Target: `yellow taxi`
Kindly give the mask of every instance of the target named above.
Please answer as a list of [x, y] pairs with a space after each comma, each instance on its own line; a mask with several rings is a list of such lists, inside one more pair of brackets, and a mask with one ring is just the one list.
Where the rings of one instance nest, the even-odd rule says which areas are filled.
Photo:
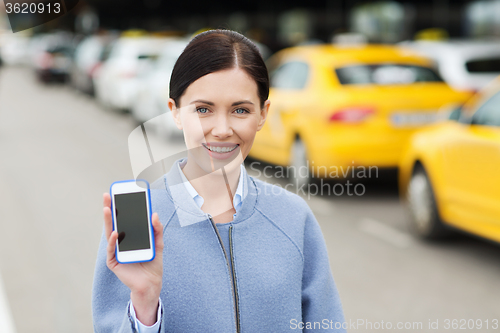
[[299, 46], [282, 50], [268, 60], [271, 84], [270, 95], [271, 105], [265, 125], [257, 135], [249, 155], [253, 158], [277, 165], [290, 167], [288, 171], [296, 171], [295, 177], [306, 183], [315, 178], [345, 178], [353, 167], [397, 167], [403, 146], [414, 131], [423, 125], [435, 120], [438, 109], [444, 105], [456, 102], [461, 103], [470, 97], [470, 93], [454, 91], [435, 73], [429, 60], [396, 46], [370, 44], [350, 46], [336, 46], [332, 44]]
[[452, 112], [450, 119], [457, 119], [434, 124], [418, 132], [410, 139], [401, 159], [399, 173], [400, 192], [409, 210], [412, 230], [417, 235], [425, 239], [437, 238], [450, 234], [451, 230], [458, 229], [499, 242], [500, 242], [500, 78], [497, 79], [463, 105]]

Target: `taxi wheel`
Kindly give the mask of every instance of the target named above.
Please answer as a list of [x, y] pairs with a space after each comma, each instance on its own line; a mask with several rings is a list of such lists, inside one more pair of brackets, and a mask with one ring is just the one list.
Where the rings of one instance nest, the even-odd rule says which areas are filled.
[[309, 167], [306, 148], [304, 144], [300, 138], [296, 138], [291, 148], [291, 160], [289, 164], [291, 168], [289, 176], [290, 176], [290, 181], [298, 187], [304, 186], [312, 183], [312, 176]]
[[443, 223], [440, 218], [431, 184], [427, 175], [423, 167], [418, 166], [414, 171], [407, 189], [407, 202], [410, 214], [410, 227], [413, 233], [419, 237], [427, 240], [443, 238], [449, 235], [449, 230]]

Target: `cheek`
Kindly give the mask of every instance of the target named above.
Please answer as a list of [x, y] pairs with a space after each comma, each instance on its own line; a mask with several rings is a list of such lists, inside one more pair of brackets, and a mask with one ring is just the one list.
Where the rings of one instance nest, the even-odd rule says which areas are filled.
[[186, 141], [186, 142], [191, 141], [195, 141], [199, 142], [204, 136], [204, 127], [200, 118], [196, 115], [193, 116], [189, 115], [184, 115], [182, 118], [183, 129]]
[[239, 123], [238, 124], [234, 129], [238, 135], [245, 143], [246, 144], [252, 143], [254, 139], [257, 132], [258, 123], [258, 119], [255, 119], [251, 118], [253, 119], [248, 119], [247, 121]]

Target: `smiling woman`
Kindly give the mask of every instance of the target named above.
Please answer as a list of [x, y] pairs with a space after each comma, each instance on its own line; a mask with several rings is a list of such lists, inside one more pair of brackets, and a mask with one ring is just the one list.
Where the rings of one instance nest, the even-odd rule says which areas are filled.
[[169, 105], [177, 127], [183, 130], [188, 156], [176, 161], [170, 171], [151, 185], [151, 199], [157, 256], [152, 262], [119, 265], [114, 258], [116, 232], [111, 232], [110, 195], [104, 194], [104, 210], [105, 228], [98, 254], [93, 289], [93, 311], [95, 332], [225, 332], [296, 332], [298, 322], [321, 323], [321, 330], [344, 332], [346, 325], [338, 292], [331, 273], [326, 245], [319, 225], [307, 203], [297, 195], [249, 176], [243, 165], [258, 132], [265, 123], [269, 108], [269, 80], [266, 67], [256, 46], [241, 34], [226, 30], [211, 30], [195, 36], [177, 60], [171, 76]]

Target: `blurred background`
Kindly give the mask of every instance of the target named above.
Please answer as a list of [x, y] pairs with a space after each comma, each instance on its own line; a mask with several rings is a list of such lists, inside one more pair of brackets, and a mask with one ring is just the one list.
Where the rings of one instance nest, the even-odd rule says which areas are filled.
[[[206, 29], [221, 28], [237, 30], [256, 42], [268, 66], [271, 80], [271, 106], [265, 127], [259, 132], [245, 165], [250, 175], [297, 192], [307, 200], [322, 228], [329, 251], [332, 271], [343, 303], [349, 331], [365, 332], [397, 330], [421, 332], [460, 329], [470, 332], [498, 332], [500, 288], [500, 92], [500, 0], [351, 1], [221, 2], [168, 2], [157, 0], [84, 0], [62, 18], [13, 34], [9, 24], [30, 26], [30, 16], [7, 18], [0, 3], [0, 333], [66, 332], [92, 332], [91, 291], [95, 260], [102, 231], [102, 196], [112, 182], [141, 175], [150, 166], [135, 162], [130, 135], [142, 125], [153, 150], [151, 165], [185, 150], [182, 134], [173, 124], [167, 105], [169, 77], [176, 60], [191, 37]], [[278, 171], [290, 166], [285, 176]]]

